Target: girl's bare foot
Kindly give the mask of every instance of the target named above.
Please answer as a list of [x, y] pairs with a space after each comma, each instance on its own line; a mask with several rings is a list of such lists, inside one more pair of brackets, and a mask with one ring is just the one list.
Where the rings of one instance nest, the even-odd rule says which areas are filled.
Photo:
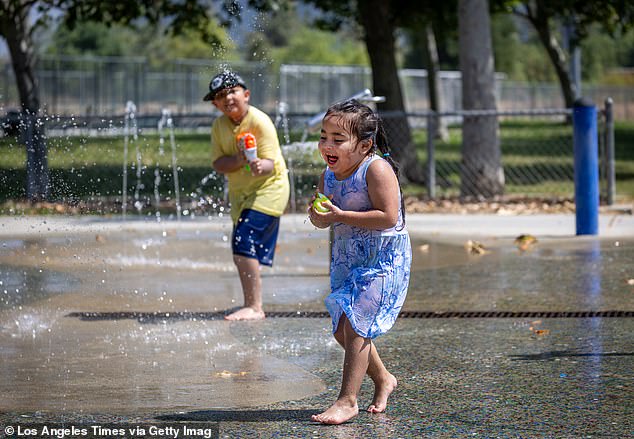
[[244, 320], [260, 320], [265, 318], [265, 313], [261, 310], [257, 310], [250, 307], [244, 307], [224, 317], [227, 320], [235, 321]]
[[322, 413], [314, 415], [312, 415], [311, 419], [316, 422], [333, 425], [341, 424], [353, 418], [358, 415], [358, 407], [356, 403], [348, 403], [347, 401], [337, 400], [332, 406]]
[[373, 401], [371, 405], [367, 409], [368, 412], [373, 413], [379, 413], [383, 412], [386, 408], [388, 399], [391, 393], [396, 389], [397, 385], [397, 380], [393, 375], [389, 374], [385, 379], [375, 382], [375, 391]]

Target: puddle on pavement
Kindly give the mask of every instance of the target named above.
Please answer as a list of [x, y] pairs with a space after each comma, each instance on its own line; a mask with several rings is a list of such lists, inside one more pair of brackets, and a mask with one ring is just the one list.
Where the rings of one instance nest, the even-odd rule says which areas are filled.
[[116, 412], [162, 410], [186, 410], [208, 408], [226, 408], [256, 406], [278, 401], [300, 399], [323, 391], [325, 387], [321, 380], [300, 367], [254, 350], [231, 335], [230, 324], [222, 321], [182, 322], [144, 326], [134, 321], [112, 321], [86, 322], [57, 315], [27, 312], [12, 322], [5, 321], [0, 334], [0, 362], [3, 371], [0, 386], [3, 396], [0, 408], [5, 411], [100, 412], [112, 410]]
[[[230, 253], [230, 237], [225, 230], [183, 229], [169, 225], [162, 229], [109, 232], [0, 238], [0, 392], [5, 396], [0, 404], [2, 410], [86, 411], [160, 409], [183, 410], [256, 406], [283, 400], [295, 400], [324, 391], [324, 383], [305, 369], [301, 362], [289, 362], [269, 353], [300, 348], [282, 336], [271, 349], [260, 349], [272, 341], [253, 338], [248, 343], [231, 332], [260, 322], [232, 323], [216, 320], [143, 323], [134, 320], [85, 321], [67, 316], [70, 312], [125, 311], [220, 311], [242, 304], [242, 294]], [[481, 255], [470, 254], [460, 242], [444, 242], [436, 237], [434, 241], [416, 239], [413, 243], [414, 259], [406, 310], [434, 311], [511, 310], [610, 310], [631, 301], [633, 287], [626, 282], [633, 277], [634, 240], [620, 242], [588, 239], [546, 240], [521, 253], [509, 239], [484, 242], [489, 252]], [[323, 299], [328, 292], [328, 232], [299, 230], [280, 234], [274, 269], [263, 268], [264, 302], [268, 311], [324, 310]], [[317, 337], [300, 349], [320, 352], [324, 337]], [[284, 332], [284, 322], [266, 321], [266, 325], [276, 325]], [[327, 320], [322, 335], [328, 337]]]
[[611, 310], [634, 307], [633, 286], [634, 269], [631, 263], [634, 258], [634, 240], [601, 240], [589, 238], [545, 240], [536, 244], [528, 251], [520, 251], [511, 240], [495, 240], [484, 244], [488, 252], [484, 254], [472, 254], [461, 245], [445, 244], [430, 244], [429, 248], [415, 247], [410, 287], [406, 307], [412, 310], [452, 311], [562, 311]]
[[[242, 294], [232, 261], [228, 235], [220, 231], [196, 231], [168, 229], [164, 231], [125, 231], [117, 233], [81, 234], [64, 237], [39, 235], [22, 239], [0, 239], [0, 368], [4, 371], [0, 377], [1, 410], [97, 411], [103, 410], [183, 410], [256, 406], [278, 401], [299, 399], [322, 392], [325, 384], [305, 369], [267, 354], [232, 335], [231, 326], [259, 323], [231, 323], [220, 320], [190, 321], [144, 324], [134, 320], [106, 321], [85, 321], [67, 316], [74, 311], [218, 311], [241, 305]], [[307, 241], [307, 235], [290, 234], [279, 238], [275, 268], [262, 270], [267, 305], [271, 308], [295, 310], [303, 306], [319, 307], [328, 284], [327, 235]]]
[[[170, 229], [162, 232], [126, 231], [120, 233], [80, 235], [65, 238], [40, 236], [36, 239], [0, 239], [0, 309], [13, 307], [17, 304], [45, 299], [47, 307], [101, 311], [139, 310], [144, 311], [169, 311], [173, 310], [212, 311], [231, 308], [242, 304], [242, 294], [231, 256], [229, 236], [224, 232], [206, 231], [193, 232]], [[307, 304], [321, 304], [323, 295], [328, 287], [327, 235], [320, 233], [318, 238], [310, 238], [298, 233], [279, 237], [275, 267], [262, 270], [267, 305], [277, 310], [294, 310]]]

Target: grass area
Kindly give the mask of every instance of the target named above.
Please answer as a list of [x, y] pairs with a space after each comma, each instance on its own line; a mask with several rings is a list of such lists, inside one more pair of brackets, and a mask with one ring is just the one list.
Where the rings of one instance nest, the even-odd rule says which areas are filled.
[[[505, 192], [510, 195], [565, 197], [573, 198], [574, 192], [573, 127], [560, 121], [546, 120], [540, 121], [515, 120], [501, 122], [499, 134], [505, 177]], [[435, 142], [435, 150], [437, 181], [440, 185], [439, 195], [451, 196], [459, 194], [462, 138], [461, 127], [449, 127], [449, 140]], [[617, 199], [624, 201], [634, 199], [634, 150], [630, 146], [634, 140], [634, 123], [621, 123], [615, 125], [615, 164]], [[418, 148], [418, 156], [423, 164], [427, 160], [426, 143], [426, 131], [416, 131], [413, 136]]]
[[622, 196], [630, 200], [634, 198], [634, 123], [617, 122], [615, 125], [615, 169], [617, 193], [617, 197]]
[[[121, 197], [122, 187], [124, 142], [122, 137], [64, 138], [49, 138], [48, 145], [48, 160], [51, 184], [51, 199], [71, 202], [93, 197]], [[159, 153], [159, 136], [148, 136], [129, 143], [127, 156], [128, 196], [133, 196], [137, 180], [137, 169], [141, 168], [142, 196], [153, 196], [155, 176], [157, 169], [161, 178], [160, 188], [161, 194], [173, 196], [173, 185], [171, 165], [171, 148], [168, 142], [164, 146], [164, 154]], [[179, 134], [177, 141], [177, 161], [179, 169], [179, 181], [185, 192], [194, 191], [204, 177], [211, 172], [208, 135]], [[26, 154], [23, 146], [10, 139], [0, 139], [0, 202], [25, 197], [26, 172], [25, 168]], [[222, 178], [213, 179], [207, 184], [216, 192], [222, 191]], [[140, 159], [140, 168], [137, 165], [137, 146]]]
[[[532, 196], [573, 197], [572, 127], [561, 122], [515, 120], [501, 123], [500, 138], [506, 182], [507, 194]], [[113, 203], [121, 199], [123, 167], [124, 142], [122, 137], [60, 137], [48, 139], [51, 200], [72, 203], [90, 200], [106, 199]], [[134, 196], [137, 179], [137, 146], [141, 164], [141, 198], [149, 202], [153, 199], [156, 173], [160, 176], [160, 191], [162, 199], [174, 197], [169, 141], [164, 146], [164, 154], [159, 154], [159, 136], [149, 135], [129, 144], [127, 166], [129, 200]], [[176, 133], [181, 200], [196, 192], [218, 198], [222, 196], [223, 177], [213, 175], [202, 185], [211, 172], [209, 135]], [[1, 138], [0, 143], [0, 205], [25, 198], [26, 165], [26, 155], [24, 146], [9, 138]], [[617, 201], [633, 200], [634, 194], [634, 124], [621, 122], [616, 124], [615, 131]], [[458, 127], [451, 127], [449, 141], [436, 143], [436, 154], [439, 189], [438, 194], [442, 196], [457, 195], [460, 183], [461, 131]], [[323, 166], [318, 157], [304, 155], [293, 158], [297, 190], [302, 194], [311, 193]], [[423, 164], [426, 159], [426, 131], [416, 129], [413, 134]], [[425, 194], [425, 188], [410, 186], [403, 189], [408, 194]]]

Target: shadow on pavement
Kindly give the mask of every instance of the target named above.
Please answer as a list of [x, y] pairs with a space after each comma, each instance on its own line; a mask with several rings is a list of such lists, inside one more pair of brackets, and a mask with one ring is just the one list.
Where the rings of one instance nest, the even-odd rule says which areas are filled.
[[634, 356], [634, 352], [613, 352], [603, 353], [599, 352], [595, 353], [587, 353], [567, 351], [552, 351], [550, 352], [546, 352], [534, 354], [514, 355], [510, 355], [511, 360], [516, 361], [529, 361], [552, 360], [559, 358], [582, 357], [609, 357], [630, 356]]
[[321, 411], [319, 409], [311, 410], [283, 410], [204, 410], [180, 414], [164, 415], [156, 416], [156, 419], [163, 421], [197, 421], [220, 422], [266, 422], [295, 421], [303, 419], [310, 421], [310, 416]]

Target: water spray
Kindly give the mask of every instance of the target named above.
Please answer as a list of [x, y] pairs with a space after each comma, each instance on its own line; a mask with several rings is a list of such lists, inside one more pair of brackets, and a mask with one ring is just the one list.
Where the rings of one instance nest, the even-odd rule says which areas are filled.
[[138, 152], [138, 128], [136, 116], [136, 105], [131, 101], [127, 101], [125, 109], [124, 126], [124, 146], [123, 169], [122, 205], [122, 214], [124, 219], [126, 217], [127, 205], [127, 158], [128, 154], [129, 138], [131, 133]]

